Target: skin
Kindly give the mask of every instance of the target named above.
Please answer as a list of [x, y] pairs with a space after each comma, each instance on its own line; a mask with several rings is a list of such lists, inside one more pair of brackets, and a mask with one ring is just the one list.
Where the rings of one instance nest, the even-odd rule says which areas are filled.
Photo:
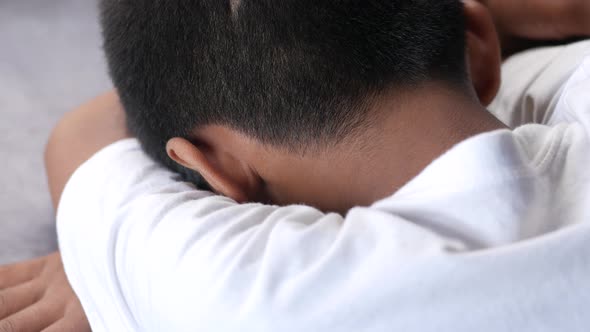
[[352, 206], [366, 205], [391, 194], [415, 176], [432, 161], [457, 143], [480, 133], [505, 127], [482, 106], [492, 101], [499, 87], [501, 58], [500, 47], [492, 17], [485, 7], [476, 1], [466, 1], [465, 5], [467, 16], [467, 34], [469, 69], [473, 85], [461, 90], [442, 83], [427, 83], [410, 91], [392, 91], [380, 97], [367, 116], [369, 120], [360, 134], [353, 135], [336, 145], [319, 148], [312, 147], [306, 153], [294, 153], [261, 143], [225, 126], [207, 126], [195, 129], [191, 141], [181, 138], [172, 138], [167, 145], [167, 152], [174, 161], [200, 173], [215, 191], [239, 202], [260, 200], [277, 204], [303, 203], [323, 210], [345, 214]]
[[512, 0], [479, 0], [488, 7], [492, 14], [501, 40], [503, 55], [508, 56], [522, 50], [533, 47], [558, 44], [565, 40], [575, 41], [583, 36], [588, 36], [590, 29], [590, 1], [586, 0], [522, 0], [516, 1]]
[[[483, 132], [504, 128], [503, 124], [483, 109], [476, 97], [471, 98], [437, 86], [423, 86], [424, 91], [415, 91], [416, 95], [428, 95], [428, 98], [412, 98], [400, 102], [400, 98], [392, 98], [384, 101], [374, 108], [375, 118], [362, 135], [333, 147], [303, 154], [291, 153], [263, 145], [237, 132], [222, 126], [212, 126], [202, 129], [196, 134], [198, 145], [180, 138], [172, 139], [167, 146], [171, 157], [184, 165], [200, 172], [216, 191], [240, 202], [251, 201], [265, 201], [280, 205], [304, 203], [326, 211], [333, 211], [345, 214], [352, 206], [367, 205], [391, 194], [416, 175], [432, 161], [460, 141]], [[425, 130], [417, 140], [414, 123], [419, 123]], [[432, 103], [439, 105], [433, 109]]]
[[[462, 94], [440, 85], [425, 85], [412, 92], [400, 91], [384, 96], [374, 106], [372, 128], [354, 139], [324, 150], [311, 151], [306, 154], [294, 154], [264, 145], [228, 128], [217, 126], [201, 128], [193, 133], [200, 144], [194, 145], [180, 138], [172, 138], [166, 148], [171, 158], [202, 173], [217, 192], [231, 197], [240, 202], [251, 200], [270, 201], [278, 203], [305, 202], [323, 209], [344, 212], [353, 205], [368, 205], [376, 199], [389, 195], [417, 174], [432, 160], [457, 143], [476, 134], [500, 128], [501, 124], [486, 112], [483, 106], [493, 99], [499, 83], [499, 43], [490, 13], [475, 0], [465, 0], [469, 22], [467, 36], [470, 77], [473, 87]], [[91, 331], [79, 301], [67, 282], [59, 252], [45, 257], [0, 268], [0, 332], [46, 331], [75, 332]], [[46, 166], [52, 198], [55, 206], [67, 181], [75, 169], [102, 147], [129, 136], [124, 123], [124, 113], [115, 92], [108, 92], [65, 116], [51, 135], [46, 152]], [[487, 0], [493, 15], [502, 28], [502, 33], [510, 33], [511, 21], [518, 17], [514, 24], [514, 34], [532, 38], [554, 38], [536, 29], [528, 30], [526, 22], [545, 22], [546, 17], [541, 5], [551, 0], [521, 0], [523, 4], [539, 3], [539, 7], [532, 6], [523, 14], [522, 8], [511, 4], [515, 0]], [[561, 11], [575, 16], [587, 7], [588, 1], [561, 0], [566, 8]], [[586, 21], [582, 20], [580, 31], [590, 36]], [[570, 16], [560, 16], [565, 21], [572, 21]], [[561, 19], [549, 23], [561, 24]], [[300, 184], [302, 178], [306, 178], [305, 185]], [[548, 31], [567, 31], [556, 28]]]
[[[26, 262], [0, 267], [0, 332], [79, 332], [90, 331], [90, 326], [79, 301], [71, 288], [65, 275], [60, 255], [57, 251], [50, 255]], [[53, 132], [47, 146], [45, 160], [50, 190], [55, 208], [66, 182], [77, 167], [101, 148], [115, 141], [128, 137], [127, 130], [124, 124], [125, 117], [117, 96], [114, 92], [109, 92], [65, 115]]]
[[508, 37], [518, 37], [528, 39], [535, 39], [556, 40], [569, 38], [575, 36], [587, 36], [590, 29], [590, 1], [586, 0], [522, 0], [518, 1], [502, 0], [481, 0], [490, 10], [494, 17], [497, 28], [504, 35]]

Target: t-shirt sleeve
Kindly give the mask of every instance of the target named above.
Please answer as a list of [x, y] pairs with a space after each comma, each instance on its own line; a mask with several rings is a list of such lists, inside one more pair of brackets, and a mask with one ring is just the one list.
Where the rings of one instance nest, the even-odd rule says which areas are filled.
[[550, 124], [566, 83], [583, 60], [590, 52], [590, 39], [566, 45], [538, 48], [516, 54], [506, 60], [502, 66], [502, 82], [496, 98], [489, 107], [490, 111], [511, 128], [515, 128], [528, 123]]
[[566, 123], [579, 123], [583, 127], [588, 138], [590, 138], [590, 48], [586, 57], [574, 72], [564, 86], [562, 95], [561, 95], [556, 108], [558, 110], [551, 119], [551, 124]]
[[[387, 285], [392, 275], [403, 275], [410, 264], [421, 264], [421, 257], [444, 257], [445, 253], [463, 250], [460, 241], [448, 239], [377, 208], [355, 208], [344, 218], [337, 214], [326, 214], [307, 206], [280, 207], [258, 204], [238, 204], [227, 198], [197, 190], [151, 160], [142, 152], [136, 139], [127, 139], [104, 148], [79, 168], [65, 187], [58, 209], [58, 236], [65, 269], [71, 284], [80, 299], [94, 331], [299, 331], [311, 326], [320, 330], [329, 327], [336, 308], [342, 323], [353, 331], [367, 330], [380, 331], [378, 316], [389, 317], [382, 307], [385, 291], [371, 285]], [[350, 315], [343, 315], [338, 303], [349, 303]]]

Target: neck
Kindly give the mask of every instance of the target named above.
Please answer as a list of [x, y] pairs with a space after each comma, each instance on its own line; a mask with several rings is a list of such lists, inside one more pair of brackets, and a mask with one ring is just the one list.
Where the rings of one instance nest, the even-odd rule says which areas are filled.
[[381, 103], [375, 105], [368, 117], [374, 121], [364, 125], [358, 133], [349, 135], [350, 138], [323, 150], [303, 155], [287, 153], [272, 149], [262, 149], [241, 158], [248, 160], [260, 178], [264, 180], [265, 196], [275, 204], [305, 203], [327, 211], [345, 213], [354, 206], [367, 206], [376, 201], [392, 194], [417, 175], [431, 162], [458, 143], [475, 135], [505, 127], [479, 104], [475, 97], [463, 96], [437, 87], [427, 87], [423, 89], [415, 89], [411, 94], [382, 99]]
[[377, 200], [392, 194], [417, 175], [433, 161], [455, 145], [473, 136], [507, 127], [492, 115], [474, 98], [467, 96], [455, 95], [450, 91], [430, 87], [424, 98], [417, 98], [394, 105], [382, 104], [380, 112], [381, 116], [377, 116], [368, 137], [373, 143], [368, 154], [359, 159], [363, 164], [358, 166], [365, 169], [355, 173], [360, 175], [353, 178], [357, 183], [351, 185], [358, 189], [355, 205], [369, 205]]

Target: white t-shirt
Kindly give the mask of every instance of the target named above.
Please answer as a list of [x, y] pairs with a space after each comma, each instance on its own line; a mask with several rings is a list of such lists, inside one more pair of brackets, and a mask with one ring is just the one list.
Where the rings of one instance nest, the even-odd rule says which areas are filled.
[[345, 217], [335, 214], [325, 214], [306, 206], [281, 207], [256, 204], [239, 205], [229, 199], [198, 190], [148, 159], [134, 139], [116, 142], [95, 155], [75, 172], [64, 191], [58, 213], [58, 228], [61, 252], [69, 280], [81, 301], [94, 331], [265, 331], [408, 332], [449, 331], [588, 332], [590, 322], [590, 57], [570, 77], [546, 125], [532, 124], [478, 135], [459, 144], [436, 160], [398, 192], [368, 207], [353, 208]]

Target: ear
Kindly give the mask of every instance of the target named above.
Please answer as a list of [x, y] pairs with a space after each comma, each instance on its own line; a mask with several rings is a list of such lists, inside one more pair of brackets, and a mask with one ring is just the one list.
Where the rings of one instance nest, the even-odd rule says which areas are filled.
[[249, 201], [248, 188], [248, 179], [249, 175], [243, 173], [243, 168], [238, 165], [239, 161], [226, 154], [225, 151], [221, 157], [222, 152], [218, 151], [206, 146], [197, 146], [183, 138], [176, 137], [171, 139], [167, 142], [166, 148], [168, 156], [177, 163], [187, 168], [198, 172], [212, 188], [216, 192], [233, 199], [240, 203]]
[[488, 9], [483, 4], [476, 0], [464, 0], [464, 8], [467, 26], [466, 33], [468, 69], [472, 83], [480, 101], [484, 105], [488, 105], [495, 97], [499, 89], [501, 72], [501, 53], [500, 44], [492, 16]]

